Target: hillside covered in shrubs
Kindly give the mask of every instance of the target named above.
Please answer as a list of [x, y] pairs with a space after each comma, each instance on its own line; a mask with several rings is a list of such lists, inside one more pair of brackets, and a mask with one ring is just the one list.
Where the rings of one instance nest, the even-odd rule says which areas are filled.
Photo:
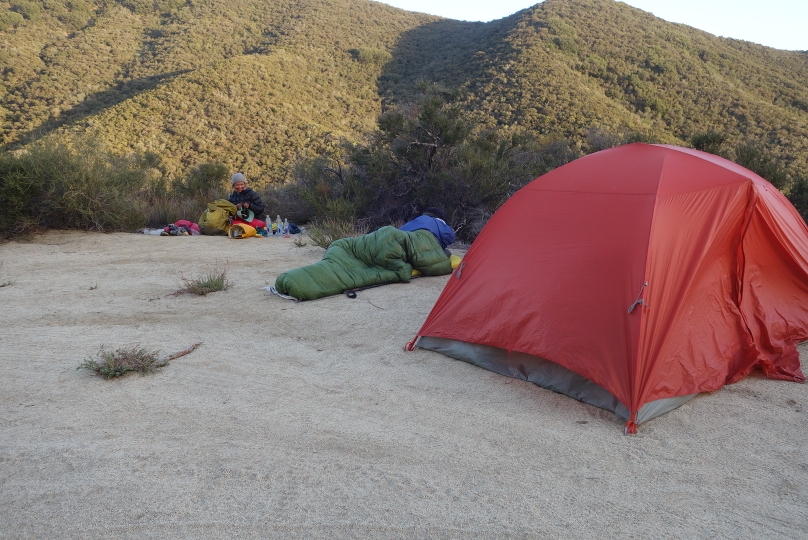
[[[772, 181], [800, 207], [808, 192], [808, 53], [782, 51], [712, 35], [683, 25], [669, 23], [614, 0], [550, 0], [491, 23], [468, 23], [408, 12], [367, 0], [124, 0], [91, 2], [83, 0], [13, 0], [0, 3], [0, 115], [3, 127], [0, 198], [18, 202], [34, 196], [62, 197], [93, 175], [86, 174], [69, 189], [55, 184], [71, 167], [58, 166], [60, 158], [87, 165], [104, 182], [104, 166], [125, 175], [110, 184], [131, 208], [123, 213], [127, 226], [195, 216], [203, 199], [226, 190], [229, 171], [242, 170], [283, 213], [310, 220], [331, 216], [364, 221], [370, 225], [405, 217], [427, 201], [445, 200], [455, 224], [469, 240], [507, 195], [537, 175], [586, 153], [631, 141], [663, 142], [706, 149], [741, 163]], [[15, 224], [117, 228], [94, 217], [42, 223], [29, 203]], [[50, 159], [62, 176], [39, 177]], [[438, 125], [441, 129], [428, 135], [423, 128]]]

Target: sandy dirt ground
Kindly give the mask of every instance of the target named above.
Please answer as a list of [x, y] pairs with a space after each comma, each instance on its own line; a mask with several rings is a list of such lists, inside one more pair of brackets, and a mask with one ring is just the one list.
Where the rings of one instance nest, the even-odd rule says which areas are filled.
[[[640, 426], [636, 436], [623, 436], [623, 423], [612, 414], [524, 382], [507, 378], [433, 352], [401, 350], [419, 328], [449, 277], [424, 278], [361, 292], [355, 300], [342, 296], [296, 304], [262, 291], [282, 271], [318, 261], [324, 250], [283, 239], [245, 239], [53, 232], [26, 242], [0, 244], [0, 364], [0, 538], [808, 538], [808, 385], [750, 377]], [[102, 347], [142, 346], [169, 354], [199, 341], [205, 344], [153, 374], [106, 380], [75, 367]], [[205, 296], [171, 295], [180, 288], [179, 274], [194, 279], [225, 265], [231, 289]]]

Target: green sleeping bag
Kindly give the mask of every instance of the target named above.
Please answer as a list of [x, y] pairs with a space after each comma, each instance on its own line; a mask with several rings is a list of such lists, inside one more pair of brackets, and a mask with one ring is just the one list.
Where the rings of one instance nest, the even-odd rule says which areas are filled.
[[321, 261], [317, 263], [285, 272], [276, 279], [275, 288], [279, 293], [303, 300], [310, 300], [341, 293], [346, 290], [366, 286], [397, 282], [410, 282], [413, 268], [428, 276], [444, 275], [452, 272], [451, 262], [432, 233], [426, 230], [407, 232], [388, 226], [360, 237], [339, 239], [330, 245]]

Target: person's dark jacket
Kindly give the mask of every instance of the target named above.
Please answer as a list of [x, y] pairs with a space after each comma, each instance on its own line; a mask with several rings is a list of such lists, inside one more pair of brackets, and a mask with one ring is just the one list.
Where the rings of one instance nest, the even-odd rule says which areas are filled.
[[235, 205], [246, 202], [249, 202], [249, 210], [252, 210], [256, 219], [262, 220], [265, 210], [264, 205], [260, 198], [259, 194], [251, 188], [247, 187], [240, 193], [234, 191], [228, 196], [228, 200]]

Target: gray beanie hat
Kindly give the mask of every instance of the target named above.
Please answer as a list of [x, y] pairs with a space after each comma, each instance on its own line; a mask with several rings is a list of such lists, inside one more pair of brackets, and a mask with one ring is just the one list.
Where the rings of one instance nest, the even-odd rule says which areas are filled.
[[238, 182], [242, 182], [246, 183], [246, 181], [245, 176], [240, 172], [234, 173], [231, 179], [231, 185], [236, 185], [234, 184]]

